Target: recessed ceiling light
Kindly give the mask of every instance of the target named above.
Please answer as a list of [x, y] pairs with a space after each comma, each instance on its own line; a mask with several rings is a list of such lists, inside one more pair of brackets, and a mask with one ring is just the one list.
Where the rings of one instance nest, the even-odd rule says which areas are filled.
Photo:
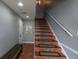
[[42, 3], [41, 0], [36, 0], [36, 4], [40, 4], [39, 5]]
[[29, 16], [26, 16], [26, 18], [29, 18]]
[[24, 5], [22, 4], [24, 3], [20, 2], [19, 1], [18, 6], [22, 6], [21, 7]]

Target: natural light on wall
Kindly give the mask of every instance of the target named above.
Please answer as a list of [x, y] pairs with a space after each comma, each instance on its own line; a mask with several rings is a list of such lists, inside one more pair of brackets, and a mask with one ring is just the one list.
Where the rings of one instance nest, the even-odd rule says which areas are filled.
[[50, 5], [56, 3], [56, 0], [36, 0], [36, 4], [41, 5], [45, 5], [43, 6], [47, 5]]
[[26, 25], [26, 32], [31, 30], [32, 28], [32, 26], [30, 25]]
[[36, 4], [40, 4], [39, 5], [41, 4], [41, 0], [36, 0]]

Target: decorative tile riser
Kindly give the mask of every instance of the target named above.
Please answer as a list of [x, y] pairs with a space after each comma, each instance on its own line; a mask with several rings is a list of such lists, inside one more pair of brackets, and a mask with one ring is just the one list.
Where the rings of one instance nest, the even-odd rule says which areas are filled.
[[42, 37], [36, 36], [35, 39], [55, 39], [54, 35], [53, 37]]
[[53, 52], [59, 52], [60, 53], [61, 52], [61, 48], [45, 48], [35, 47], [35, 51], [37, 52], [42, 51], [53, 51], [51, 52], [55, 51]]
[[58, 45], [58, 42], [41, 42], [35, 41], [36, 45], [41, 44], [47, 44]]

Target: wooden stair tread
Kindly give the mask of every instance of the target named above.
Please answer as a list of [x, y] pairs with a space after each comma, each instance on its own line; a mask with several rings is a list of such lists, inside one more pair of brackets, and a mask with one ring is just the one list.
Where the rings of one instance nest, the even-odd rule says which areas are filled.
[[35, 47], [35, 51], [39, 52], [40, 51], [50, 51], [57, 52], [61, 52], [61, 48], [47, 48]]
[[35, 31], [38, 32], [34, 34], [39, 34], [43, 35], [41, 34], [53, 35], [53, 33], [52, 32], [48, 32], [47, 30], [47, 32], [41, 31]]
[[44, 24], [40, 23], [42, 24], [39, 23], [34, 24], [37, 25], [49, 25], [45, 23], [46, 24], [42, 23]]
[[35, 41], [36, 44], [47, 44], [58, 45], [58, 42], [43, 42]]
[[43, 30], [37, 29], [35, 29], [35, 31], [39, 30], [40, 31], [51, 31], [48, 29], [44, 29], [46, 30], [41, 29]]
[[46, 36], [44, 35], [49, 36], [53, 36], [53, 34], [51, 33], [37, 33], [34, 35], [41, 36], [43, 35]]
[[41, 27], [48, 27], [48, 24], [35, 24], [35, 28], [36, 26]]
[[34, 27], [37, 28], [50, 28], [48, 27]]
[[51, 31], [49, 26], [48, 25], [47, 21], [44, 19], [39, 19], [37, 20], [36, 18], [35, 23], [35, 49], [34, 47], [35, 51], [35, 59], [66, 59], [66, 58], [63, 54], [62, 52], [61, 54], [61, 49], [62, 51], [61, 47], [58, 46], [58, 43], [54, 35]]
[[58, 42], [54, 39], [35, 39], [35, 41], [39, 41], [46, 42]]
[[48, 28], [36, 28], [36, 30], [51, 30]]
[[55, 37], [48, 37], [50, 36], [42, 37], [38, 36], [38, 38], [36, 35], [35, 39], [55, 39]]
[[41, 56], [35, 56], [35, 59], [66, 59], [66, 57], [53, 57]]
[[39, 32], [46, 33], [52, 33], [49, 31], [34, 31], [37, 33], [41, 33]]
[[42, 56], [53, 57], [66, 57], [61, 53], [49, 51], [38, 51], [40, 52], [35, 52], [37, 56]]
[[47, 48], [61, 48], [59, 46], [51, 44], [39, 44], [37, 45], [36, 46], [36, 47]]
[[35, 59], [46, 59], [46, 57], [42, 56], [35, 56]]

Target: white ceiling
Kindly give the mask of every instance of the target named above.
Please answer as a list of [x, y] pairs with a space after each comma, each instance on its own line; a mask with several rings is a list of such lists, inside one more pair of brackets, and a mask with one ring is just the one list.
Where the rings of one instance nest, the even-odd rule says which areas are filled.
[[[36, 15], [35, 11], [36, 9], [36, 5], [35, 1], [37, 0], [2, 0], [11, 8], [22, 17], [25, 19], [27, 19], [26, 16], [30, 16], [29, 19], [31, 19], [31, 20], [35, 18], [35, 13]], [[19, 3], [17, 2], [21, 2], [25, 5], [23, 7], [19, 7], [17, 4]], [[26, 14], [23, 13], [26, 12]]]

